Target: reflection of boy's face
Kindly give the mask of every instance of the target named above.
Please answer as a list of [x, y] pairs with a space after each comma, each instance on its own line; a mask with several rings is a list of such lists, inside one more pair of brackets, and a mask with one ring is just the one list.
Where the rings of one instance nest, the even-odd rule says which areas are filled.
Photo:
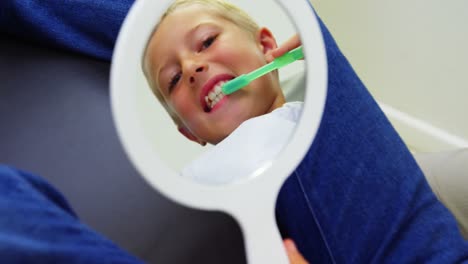
[[242, 74], [247, 73], [265, 64], [265, 53], [276, 46], [274, 38], [267, 29], [261, 29], [255, 37], [250, 33], [229, 21], [219, 16], [213, 11], [201, 5], [192, 4], [178, 9], [164, 19], [150, 41], [148, 48], [148, 58], [150, 62], [149, 73], [152, 77], [154, 84], [164, 97], [169, 106], [177, 113], [184, 124], [179, 124], [179, 129], [188, 139], [216, 144], [232, 133], [244, 120], [270, 112], [284, 103], [284, 99], [277, 77], [273, 74], [269, 74], [254, 81], [248, 86], [228, 96], [217, 95], [216, 91], [222, 83]]

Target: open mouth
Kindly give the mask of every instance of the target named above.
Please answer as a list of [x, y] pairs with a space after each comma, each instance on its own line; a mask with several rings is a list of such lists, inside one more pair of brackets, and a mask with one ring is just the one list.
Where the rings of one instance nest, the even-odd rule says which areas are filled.
[[216, 76], [212, 78], [206, 83], [202, 89], [201, 98], [200, 98], [204, 111], [208, 113], [212, 111], [215, 107], [226, 95], [222, 91], [222, 86], [228, 81], [235, 77], [227, 74], [222, 74]]
[[226, 96], [222, 91], [222, 85], [228, 81], [220, 81], [214, 86], [213, 90], [209, 92], [207, 96], [205, 96], [205, 101], [206, 105], [205, 110], [206, 112], [210, 112], [221, 99]]

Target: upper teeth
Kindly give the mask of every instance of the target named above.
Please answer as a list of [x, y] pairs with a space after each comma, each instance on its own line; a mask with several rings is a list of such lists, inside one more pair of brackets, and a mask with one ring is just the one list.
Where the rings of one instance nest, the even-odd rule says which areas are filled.
[[222, 85], [226, 83], [228, 81], [220, 81], [222, 82], [218, 82], [212, 90], [206, 97], [205, 95], [205, 100], [210, 109], [211, 109], [225, 96], [221, 89]]

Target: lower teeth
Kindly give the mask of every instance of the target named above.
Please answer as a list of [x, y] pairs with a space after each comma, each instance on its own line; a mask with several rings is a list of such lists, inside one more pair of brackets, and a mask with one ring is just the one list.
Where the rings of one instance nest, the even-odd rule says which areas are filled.
[[211, 104], [210, 108], [212, 109], [222, 98], [221, 98], [215, 102], [211, 102]]

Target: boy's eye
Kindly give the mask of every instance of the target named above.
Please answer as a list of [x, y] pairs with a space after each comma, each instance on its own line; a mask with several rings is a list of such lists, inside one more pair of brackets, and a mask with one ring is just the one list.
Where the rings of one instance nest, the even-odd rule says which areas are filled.
[[168, 89], [169, 93], [172, 91], [177, 84], [181, 77], [181, 73], [180, 72], [178, 73], [172, 77], [169, 83]]
[[210, 47], [215, 40], [216, 38], [216, 36], [212, 36], [208, 38], [202, 42], [202, 45], [201, 50], [208, 49], [206, 48]]

